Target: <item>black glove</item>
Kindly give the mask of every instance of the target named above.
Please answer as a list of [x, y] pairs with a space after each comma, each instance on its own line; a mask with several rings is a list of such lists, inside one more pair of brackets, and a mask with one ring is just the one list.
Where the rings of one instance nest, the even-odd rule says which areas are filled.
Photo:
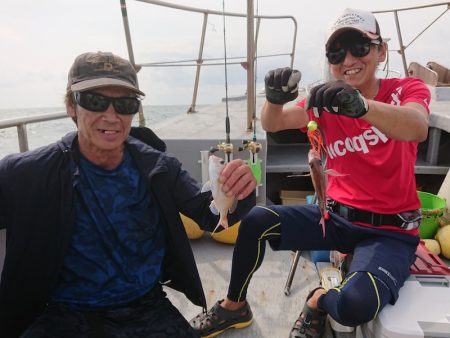
[[341, 80], [336, 81], [332, 81], [316, 86], [311, 89], [306, 101], [305, 108], [307, 109], [314, 108], [314, 114], [318, 117], [324, 110], [334, 114], [343, 115], [354, 118], [358, 118], [366, 114], [368, 110], [368, 101], [362, 96], [358, 90], [347, 84]]
[[298, 84], [301, 78], [301, 73], [297, 70], [292, 69], [288, 67], [283, 68], [279, 68], [268, 72], [265, 77], [265, 85], [266, 99], [271, 103], [276, 104], [283, 105], [288, 102], [294, 100], [298, 95]]

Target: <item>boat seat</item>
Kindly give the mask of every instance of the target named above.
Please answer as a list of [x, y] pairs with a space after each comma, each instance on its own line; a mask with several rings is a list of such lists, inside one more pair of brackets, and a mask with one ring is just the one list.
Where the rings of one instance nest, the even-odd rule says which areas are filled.
[[152, 130], [146, 127], [132, 127], [130, 131], [130, 136], [131, 136], [138, 139], [143, 142], [162, 152], [166, 152], [166, 146], [165, 142], [158, 137]]
[[432, 86], [436, 86], [438, 83], [438, 75], [435, 71], [420, 64], [416, 62], [411, 62], [408, 68], [408, 75], [411, 77], [416, 77], [422, 80], [427, 84]]
[[436, 62], [432, 61], [429, 61], [426, 66], [437, 74], [437, 86], [450, 86], [450, 69]]

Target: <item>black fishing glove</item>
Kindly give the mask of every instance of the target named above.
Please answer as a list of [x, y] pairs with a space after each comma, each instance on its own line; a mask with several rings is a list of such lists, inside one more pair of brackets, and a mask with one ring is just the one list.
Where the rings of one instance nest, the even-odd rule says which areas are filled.
[[347, 84], [341, 80], [336, 81], [332, 81], [313, 87], [310, 92], [306, 100], [305, 108], [307, 109], [314, 108], [314, 114], [318, 117], [324, 110], [334, 114], [343, 115], [354, 118], [358, 118], [366, 114], [368, 110], [368, 101], [362, 96], [358, 90]]
[[271, 103], [276, 104], [283, 105], [288, 102], [294, 100], [298, 95], [298, 84], [301, 78], [301, 73], [297, 70], [292, 69], [288, 67], [283, 68], [279, 68], [268, 72], [265, 77], [265, 85], [266, 99]]

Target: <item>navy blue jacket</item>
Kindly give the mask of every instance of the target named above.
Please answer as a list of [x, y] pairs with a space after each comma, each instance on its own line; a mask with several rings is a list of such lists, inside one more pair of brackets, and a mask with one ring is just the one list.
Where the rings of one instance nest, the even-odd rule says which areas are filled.
[[[26, 329], [43, 310], [56, 283], [62, 266], [65, 253], [70, 243], [74, 220], [75, 190], [78, 178], [78, 163], [79, 153], [76, 132], [66, 135], [61, 141], [26, 153], [10, 155], [0, 161], [0, 228], [6, 228], [6, 253], [0, 286], [0, 337], [16, 337]], [[129, 137], [126, 142], [126, 146], [139, 170], [147, 180], [149, 189], [160, 208], [166, 237], [166, 253], [163, 263], [163, 277], [161, 282], [185, 294], [190, 301], [199, 306], [206, 307], [206, 301], [190, 244], [179, 216], [180, 212], [196, 221], [204, 230], [212, 231], [219, 219], [209, 211], [209, 205], [212, 198], [210, 192], [201, 192], [201, 186], [181, 167], [181, 163], [173, 156], [157, 150], [133, 137]], [[255, 203], [255, 193], [239, 202], [237, 210], [229, 216], [229, 221], [232, 225], [244, 216]]]

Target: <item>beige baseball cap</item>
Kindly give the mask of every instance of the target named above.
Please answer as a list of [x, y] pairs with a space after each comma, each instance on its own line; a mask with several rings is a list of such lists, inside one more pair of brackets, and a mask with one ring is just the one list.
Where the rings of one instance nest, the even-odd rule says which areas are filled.
[[94, 53], [90, 52], [79, 55], [75, 60], [69, 72], [68, 77], [67, 90], [72, 92], [79, 91], [85, 91], [91, 89], [108, 86], [118, 86], [130, 89], [139, 95], [146, 96], [143, 92], [139, 90], [136, 70], [129, 61], [109, 52], [99, 52]]

